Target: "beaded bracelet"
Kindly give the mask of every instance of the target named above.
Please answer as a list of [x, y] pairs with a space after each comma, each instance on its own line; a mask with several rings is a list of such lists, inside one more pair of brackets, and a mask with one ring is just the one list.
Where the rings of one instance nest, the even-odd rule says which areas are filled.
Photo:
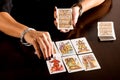
[[21, 43], [26, 46], [31, 46], [31, 44], [26, 42], [24, 42], [24, 38], [25, 34], [31, 30], [36, 30], [33, 28], [28, 28], [26, 29], [21, 33], [20, 40]]

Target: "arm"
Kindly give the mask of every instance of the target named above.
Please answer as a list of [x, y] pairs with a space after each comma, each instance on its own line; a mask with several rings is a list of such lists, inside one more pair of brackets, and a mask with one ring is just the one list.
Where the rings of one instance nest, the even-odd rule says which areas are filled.
[[79, 5], [80, 3], [82, 7], [82, 11], [83, 13], [89, 10], [90, 9], [95, 7], [103, 3], [105, 0], [83, 0], [77, 4]]
[[[50, 58], [53, 52], [52, 43], [52, 41], [49, 33], [47, 32], [38, 31], [34, 30], [28, 30], [30, 31], [26, 32], [24, 36], [23, 36], [26, 42], [31, 44], [31, 46], [32, 44], [35, 50], [36, 55], [40, 58], [41, 55], [40, 50], [40, 48], [42, 52], [45, 59], [46, 59]], [[0, 31], [1, 31], [6, 34], [10, 36], [11, 36], [19, 38], [21, 37], [21, 33], [22, 33], [26, 30], [30, 28], [18, 22], [13, 18], [12, 17], [9, 13], [5, 12], [0, 12]]]
[[20, 38], [21, 33], [26, 29], [28, 28], [28, 27], [21, 24], [14, 20], [9, 14], [10, 13], [4, 12], [0, 12], [0, 31], [1, 31], [6, 34], [14, 37]]
[[[80, 16], [82, 16], [83, 13], [91, 9], [92, 8], [93, 8], [103, 3], [105, 0], [80, 0], [78, 3], [74, 4], [73, 3], [72, 10], [72, 23], [75, 28], [79, 15]], [[55, 21], [54, 19], [54, 23], [56, 26], [58, 22], [57, 15], [56, 16], [57, 12], [56, 11], [57, 7], [55, 7], [54, 15]], [[65, 33], [71, 31], [69, 29], [65, 29], [63, 30], [61, 29], [60, 31]]]
[[[101, 4], [106, 0], [83, 0], [79, 2], [74, 6], [73, 5], [72, 11], [73, 9], [73, 25], [75, 26], [77, 22], [79, 16], [82, 16], [83, 13]], [[81, 12], [81, 13], [80, 14], [80, 12]]]

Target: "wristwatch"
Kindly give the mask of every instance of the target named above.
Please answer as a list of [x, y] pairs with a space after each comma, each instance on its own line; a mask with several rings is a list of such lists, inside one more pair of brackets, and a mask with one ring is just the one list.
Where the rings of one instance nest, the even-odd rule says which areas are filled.
[[82, 14], [82, 6], [83, 5], [79, 4], [78, 5], [80, 9], [79, 10], [79, 16], [83, 15]]
[[78, 6], [79, 8], [79, 16], [83, 15], [82, 14], [82, 5], [79, 3], [75, 3], [75, 5], [74, 3], [72, 7]]

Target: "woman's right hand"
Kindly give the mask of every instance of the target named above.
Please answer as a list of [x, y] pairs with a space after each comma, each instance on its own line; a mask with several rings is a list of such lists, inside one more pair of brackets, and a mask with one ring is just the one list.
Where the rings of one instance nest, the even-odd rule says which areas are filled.
[[42, 51], [44, 59], [50, 59], [52, 57], [53, 51], [53, 45], [50, 34], [47, 32], [41, 31], [32, 30], [28, 31], [25, 35], [24, 38], [26, 41], [27, 42], [33, 45], [34, 49], [35, 49], [35, 53], [38, 57], [38, 58], [42, 57], [42, 53], [41, 55], [40, 50]]

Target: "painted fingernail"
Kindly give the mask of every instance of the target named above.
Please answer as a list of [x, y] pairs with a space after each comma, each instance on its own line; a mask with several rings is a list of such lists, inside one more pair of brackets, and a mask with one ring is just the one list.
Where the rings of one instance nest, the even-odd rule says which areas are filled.
[[47, 60], [48, 60], [48, 58], [44, 59]]
[[48, 57], [47, 56], [46, 60], [50, 60], [52, 58]]
[[51, 58], [53, 58], [53, 54], [52, 53]]
[[51, 60], [51, 57], [48, 57], [49, 60]]

